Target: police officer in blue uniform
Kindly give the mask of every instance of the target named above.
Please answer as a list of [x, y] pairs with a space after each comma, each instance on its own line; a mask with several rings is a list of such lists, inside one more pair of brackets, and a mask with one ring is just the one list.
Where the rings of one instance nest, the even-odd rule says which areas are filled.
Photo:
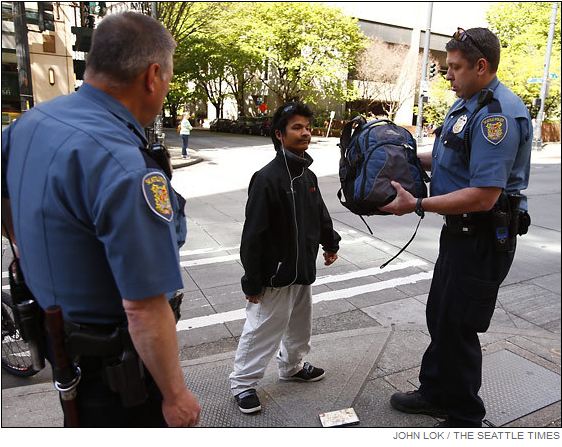
[[150, 156], [143, 130], [160, 111], [172, 77], [175, 42], [167, 30], [156, 20], [141, 14], [127, 12], [107, 16], [95, 30], [87, 62], [84, 83], [77, 92], [36, 106], [4, 131], [2, 137], [2, 213], [13, 226], [10, 231], [19, 249], [20, 260], [27, 284], [43, 310], [56, 303], [63, 309], [69, 354], [78, 361], [82, 374], [77, 397], [79, 423], [83, 426], [191, 426], [198, 424], [200, 408], [196, 398], [185, 385], [179, 361], [174, 316], [165, 296], [183, 287], [179, 264], [178, 247], [185, 235], [184, 204], [174, 193], [164, 169]]
[[522, 101], [496, 78], [500, 55], [500, 43], [490, 30], [483, 28], [459, 29], [446, 46], [448, 71], [446, 77], [459, 98], [448, 113], [436, 139], [432, 153], [421, 154], [420, 159], [425, 169], [432, 171], [430, 198], [414, 198], [393, 181], [398, 193], [395, 200], [382, 209], [397, 215], [414, 212], [423, 217], [425, 211], [444, 215], [445, 224], [441, 232], [439, 254], [435, 267], [427, 304], [426, 315], [431, 341], [423, 357], [419, 377], [421, 384], [419, 390], [393, 394], [390, 404], [401, 412], [426, 414], [446, 419], [439, 426], [460, 427], [479, 427], [485, 415], [485, 407], [478, 393], [481, 385], [482, 356], [478, 333], [487, 331], [493, 314], [500, 285], [508, 273], [515, 254], [516, 236], [526, 233], [529, 222], [526, 198], [520, 192], [528, 187], [532, 134], [530, 116]]

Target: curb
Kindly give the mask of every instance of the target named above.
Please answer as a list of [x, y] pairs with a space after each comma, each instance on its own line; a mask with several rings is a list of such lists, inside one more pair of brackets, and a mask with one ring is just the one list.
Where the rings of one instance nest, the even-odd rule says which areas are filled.
[[190, 166], [199, 163], [203, 161], [203, 158], [196, 156], [192, 156], [188, 159], [181, 159], [183, 158], [176, 159], [172, 158], [172, 165], [174, 169]]

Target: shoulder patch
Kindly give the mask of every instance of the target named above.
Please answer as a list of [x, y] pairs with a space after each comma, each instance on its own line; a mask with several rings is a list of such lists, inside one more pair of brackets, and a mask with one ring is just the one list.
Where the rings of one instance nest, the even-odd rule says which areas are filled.
[[173, 218], [173, 210], [170, 199], [167, 181], [163, 174], [156, 172], [152, 172], [145, 175], [142, 180], [142, 188], [145, 199], [150, 209], [157, 215], [166, 221], [171, 222]]
[[506, 118], [502, 115], [492, 115], [483, 119], [481, 123], [481, 127], [482, 133], [485, 139], [491, 143], [495, 145], [499, 144], [504, 139], [508, 132], [508, 123]]

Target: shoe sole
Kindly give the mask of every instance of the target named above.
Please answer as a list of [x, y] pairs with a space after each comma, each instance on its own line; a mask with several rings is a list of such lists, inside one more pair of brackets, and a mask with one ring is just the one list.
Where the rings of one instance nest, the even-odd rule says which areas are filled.
[[257, 412], [261, 410], [261, 405], [259, 406], [248, 409], [244, 409], [246, 408], [239, 407], [240, 411], [245, 414], [249, 414]]
[[291, 377], [283, 378], [285, 377], [280, 377], [280, 380], [284, 381], [288, 381], [307, 382], [314, 382], [322, 380], [325, 376], [325, 373], [323, 373], [323, 374], [315, 378], [311, 379], [306, 379]]
[[397, 404], [391, 401], [391, 406], [395, 409], [402, 412], [410, 414], [424, 414], [430, 416], [441, 418], [446, 418], [447, 414], [446, 413], [442, 411], [420, 410], [415, 410], [408, 407], [401, 406], [400, 404]]

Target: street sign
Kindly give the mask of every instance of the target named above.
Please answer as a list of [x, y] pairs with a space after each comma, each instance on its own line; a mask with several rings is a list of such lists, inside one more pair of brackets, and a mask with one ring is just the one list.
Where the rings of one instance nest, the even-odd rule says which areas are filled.
[[538, 83], [542, 83], [542, 78], [538, 78], [534, 77], [536, 78], [531, 78], [527, 79], [527, 83], [531, 84]]
[[549, 76], [550, 79], [557, 79], [560, 77], [555, 73], [550, 73]]
[[335, 111], [331, 111], [330, 114], [330, 119], [333, 119], [335, 116]]

